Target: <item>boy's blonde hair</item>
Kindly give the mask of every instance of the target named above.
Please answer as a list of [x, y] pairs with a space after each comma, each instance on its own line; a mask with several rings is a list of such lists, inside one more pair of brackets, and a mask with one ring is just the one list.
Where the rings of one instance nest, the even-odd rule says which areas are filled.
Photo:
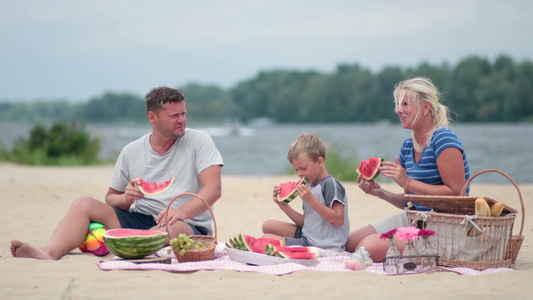
[[326, 155], [326, 151], [325, 146], [321, 139], [317, 136], [313, 134], [307, 133], [303, 133], [298, 136], [294, 142], [290, 145], [287, 157], [290, 163], [291, 162], [299, 157], [298, 156], [304, 153], [315, 163], [321, 155], [325, 161]]

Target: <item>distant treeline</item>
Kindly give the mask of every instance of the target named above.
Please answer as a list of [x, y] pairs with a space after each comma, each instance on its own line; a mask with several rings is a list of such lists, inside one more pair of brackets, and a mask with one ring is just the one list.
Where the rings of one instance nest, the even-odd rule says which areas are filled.
[[[179, 88], [186, 96], [189, 117], [198, 120], [220, 121], [231, 118], [244, 122], [265, 116], [281, 123], [288, 122], [374, 122], [386, 120], [396, 122], [392, 93], [395, 83], [411, 77], [422, 76], [431, 78], [441, 91], [443, 103], [450, 107], [457, 122], [533, 122], [533, 63], [527, 60], [518, 63], [506, 55], [501, 55], [492, 62], [479, 56], [470, 56], [452, 66], [446, 63], [439, 66], [423, 62], [416, 67], [405, 68], [389, 66], [376, 73], [358, 64], [339, 64], [335, 72], [323, 73], [315, 71], [277, 70], [259, 72], [255, 77], [240, 82], [227, 90], [215, 85], [188, 84]], [[36, 101], [31, 103], [18, 103], [7, 101], [0, 103], [0, 121], [8, 122], [65, 121], [74, 120], [86, 122], [146, 122], [146, 111], [143, 95], [125, 94], [108, 92], [99, 97], [93, 98], [83, 103], [75, 103], [65, 100]]]

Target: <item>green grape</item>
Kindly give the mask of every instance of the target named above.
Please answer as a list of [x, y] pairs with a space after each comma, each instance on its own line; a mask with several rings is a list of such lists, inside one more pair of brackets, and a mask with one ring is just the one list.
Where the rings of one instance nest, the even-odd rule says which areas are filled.
[[205, 248], [205, 247], [201, 241], [196, 241], [185, 234], [183, 233], [179, 234], [177, 238], [174, 238], [169, 241], [171, 248], [179, 253], [179, 255], [185, 255], [187, 249], [200, 249]]

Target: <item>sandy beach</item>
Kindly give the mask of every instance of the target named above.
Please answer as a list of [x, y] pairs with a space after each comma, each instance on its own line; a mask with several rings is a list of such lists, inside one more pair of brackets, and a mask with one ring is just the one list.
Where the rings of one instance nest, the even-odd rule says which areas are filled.
[[[75, 250], [58, 261], [47, 261], [13, 258], [9, 249], [10, 241], [14, 238], [40, 247], [45, 244], [60, 218], [64, 215], [73, 199], [83, 195], [94, 197], [103, 201], [113, 166], [77, 167], [32, 167], [1, 163], [0, 168], [0, 200], [2, 207], [0, 233], [0, 299], [229, 299], [251, 297], [256, 300], [280, 298], [299, 299], [410, 299], [414, 298], [447, 299], [454, 297], [465, 299], [527, 299], [533, 294], [533, 251], [531, 234], [533, 229], [533, 185], [518, 183], [526, 205], [525, 239], [513, 270], [480, 276], [460, 275], [448, 272], [397, 276], [388, 276], [362, 271], [343, 272], [337, 273], [302, 271], [282, 276], [230, 271], [201, 271], [186, 273], [173, 273], [162, 271], [102, 271], [96, 263], [103, 258]], [[223, 195], [214, 208], [218, 227], [218, 241], [224, 241], [240, 232], [260, 237], [262, 221], [269, 218], [287, 219], [270, 198], [272, 187], [277, 183], [296, 179], [284, 176], [260, 177], [223, 175]], [[381, 200], [364, 194], [354, 182], [343, 182], [347, 190], [349, 201], [349, 213], [352, 230], [400, 211]], [[487, 196], [506, 203], [513, 208], [520, 210], [518, 193], [513, 185], [476, 184], [474, 179], [471, 189], [472, 196]], [[514, 234], [518, 233], [521, 215], [515, 221]], [[400, 191], [394, 184], [384, 184], [390, 189]], [[297, 199], [293, 205], [300, 207], [301, 200]]]

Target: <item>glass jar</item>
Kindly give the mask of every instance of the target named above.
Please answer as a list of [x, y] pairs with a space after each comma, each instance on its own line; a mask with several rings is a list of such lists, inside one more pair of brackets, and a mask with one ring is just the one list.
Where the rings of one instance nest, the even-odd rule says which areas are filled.
[[432, 238], [430, 237], [422, 237], [417, 244], [417, 249], [418, 253], [422, 258], [422, 266], [425, 268], [429, 268], [434, 267], [436, 266], [436, 262], [437, 252], [436, 246]]
[[402, 254], [402, 261], [401, 265], [402, 265], [403, 272], [414, 272], [418, 271], [419, 267], [419, 264], [421, 264], [421, 260], [418, 252], [414, 243], [414, 241], [408, 241], [406, 246]]
[[384, 266], [384, 271], [387, 273], [400, 273], [401, 269], [401, 254], [398, 248], [394, 239], [393, 238], [388, 240], [390, 240], [390, 246], [386, 253], [385, 257]]

